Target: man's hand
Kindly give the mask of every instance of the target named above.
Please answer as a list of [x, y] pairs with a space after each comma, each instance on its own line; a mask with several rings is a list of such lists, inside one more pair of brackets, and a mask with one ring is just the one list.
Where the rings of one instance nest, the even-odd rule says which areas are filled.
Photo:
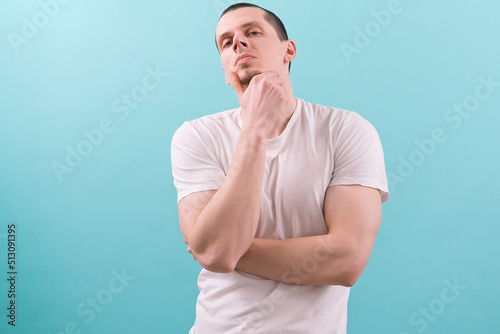
[[277, 124], [285, 122], [288, 116], [286, 112], [287, 98], [285, 90], [283, 86], [283, 81], [279, 76], [277, 72], [271, 71], [266, 71], [253, 77], [245, 91], [238, 76], [235, 72], [229, 72], [226, 78], [228, 83], [232, 86], [236, 93], [242, 110], [241, 115], [244, 127], [253, 131], [259, 131], [266, 139], [271, 131]]

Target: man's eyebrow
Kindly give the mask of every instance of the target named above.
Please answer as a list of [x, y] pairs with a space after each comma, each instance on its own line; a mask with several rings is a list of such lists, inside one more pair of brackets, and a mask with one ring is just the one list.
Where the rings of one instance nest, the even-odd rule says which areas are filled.
[[[257, 26], [262, 29], [262, 25], [257, 21], [251, 21], [241, 25], [239, 28], [244, 29], [250, 26], [254, 26], [253, 25]], [[231, 32], [225, 32], [218, 37], [217, 41], [217, 45], [226, 37], [229, 35], [231, 35]]]

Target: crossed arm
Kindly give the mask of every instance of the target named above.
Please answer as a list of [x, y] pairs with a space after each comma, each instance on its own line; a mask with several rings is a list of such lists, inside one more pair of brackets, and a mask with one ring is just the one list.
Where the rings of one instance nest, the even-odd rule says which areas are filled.
[[328, 187], [325, 195], [324, 206], [325, 221], [329, 231], [326, 235], [293, 238], [284, 240], [274, 240], [251, 238], [250, 245], [234, 258], [233, 263], [225, 266], [214, 266], [212, 261], [206, 261], [210, 256], [203, 252], [197, 252], [192, 249], [189, 240], [189, 236], [200, 214], [218, 191], [206, 191], [190, 194], [179, 202], [179, 215], [182, 232], [188, 245], [188, 250], [199, 263], [208, 270], [219, 272], [230, 272], [235, 268], [255, 275], [290, 284], [319, 285], [334, 285], [353, 286], [367, 265], [380, 224], [382, 214], [380, 193], [377, 189], [356, 185]]
[[280, 135], [294, 111], [282, 80], [277, 72], [267, 71], [253, 77], [249, 85], [244, 88], [235, 72], [226, 72], [226, 78], [236, 92], [241, 108], [241, 115], [243, 123], [229, 167], [222, 184], [218, 190], [195, 192], [181, 199], [178, 204], [180, 227], [189, 251], [204, 268], [213, 272], [228, 273], [236, 269], [277, 281], [294, 284], [315, 285], [338, 285], [351, 286], [355, 283], [367, 264], [381, 220], [381, 198], [378, 190], [357, 185], [338, 185], [329, 187], [325, 193], [324, 206], [324, 216], [329, 232], [325, 235], [276, 240], [256, 239], [255, 235], [259, 221], [263, 176], [266, 154], [266, 140]]

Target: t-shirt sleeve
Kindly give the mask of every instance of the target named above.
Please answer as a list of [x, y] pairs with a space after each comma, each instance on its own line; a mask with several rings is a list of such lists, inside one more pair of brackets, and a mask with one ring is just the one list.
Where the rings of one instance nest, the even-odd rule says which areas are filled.
[[380, 191], [382, 203], [389, 199], [389, 194], [385, 168], [383, 151], [379, 136], [373, 125], [358, 114], [351, 111], [342, 124], [337, 134], [334, 146], [334, 168], [329, 186], [340, 185], [353, 185], [355, 184], [378, 189]]
[[214, 155], [207, 147], [200, 134], [190, 123], [184, 122], [173, 135], [171, 146], [171, 154], [172, 172], [174, 180], [174, 184], [177, 190], [177, 203], [184, 197], [192, 193], [200, 191], [219, 189], [225, 178], [225, 174], [221, 166], [218, 164]]

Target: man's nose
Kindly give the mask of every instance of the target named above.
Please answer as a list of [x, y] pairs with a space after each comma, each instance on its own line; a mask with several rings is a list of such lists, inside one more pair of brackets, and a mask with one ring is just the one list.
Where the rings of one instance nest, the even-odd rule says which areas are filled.
[[240, 47], [246, 48], [248, 45], [248, 43], [244, 35], [239, 33], [237, 34], [235, 34], [233, 44], [233, 50], [235, 51]]

